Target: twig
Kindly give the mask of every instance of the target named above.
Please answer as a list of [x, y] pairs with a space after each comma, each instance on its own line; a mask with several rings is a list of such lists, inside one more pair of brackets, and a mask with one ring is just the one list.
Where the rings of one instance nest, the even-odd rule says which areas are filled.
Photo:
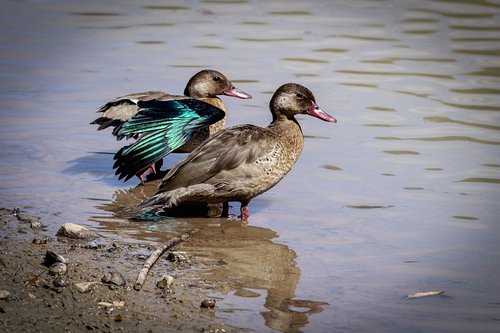
[[15, 277], [20, 269], [21, 269], [22, 264], [19, 264], [19, 265], [15, 271], [13, 275], [13, 277]]
[[143, 267], [139, 273], [138, 277], [134, 286], [134, 289], [138, 291], [141, 289], [145, 281], [146, 277], [149, 272], [151, 268], [161, 255], [174, 246], [190, 238], [194, 234], [200, 230], [198, 229], [193, 229], [188, 232], [181, 235], [177, 237], [174, 237], [170, 239], [164, 244], [156, 249], [150, 256], [146, 262], [144, 263]]

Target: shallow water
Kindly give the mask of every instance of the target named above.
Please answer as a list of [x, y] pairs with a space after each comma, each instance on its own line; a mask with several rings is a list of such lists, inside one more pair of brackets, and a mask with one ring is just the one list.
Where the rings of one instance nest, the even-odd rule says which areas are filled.
[[[2, 207], [27, 206], [41, 215], [52, 234], [62, 222], [76, 222], [97, 230], [104, 236], [156, 243], [180, 231], [214, 222], [206, 219], [171, 219], [162, 223], [133, 223], [123, 218], [133, 200], [127, 190], [136, 185], [135, 179], [124, 184], [113, 177], [112, 154], [123, 144], [87, 124], [96, 118], [95, 109], [113, 97], [132, 92], [157, 89], [180, 94], [189, 77], [202, 68], [217, 68], [254, 97], [249, 101], [223, 98], [229, 110], [228, 125], [247, 123], [266, 125], [270, 119], [267, 106], [271, 93], [283, 82], [299, 82], [313, 91], [320, 106], [339, 120], [335, 125], [307, 117], [300, 119], [307, 142], [299, 163], [279, 185], [250, 203], [250, 224], [246, 229], [215, 219], [227, 233], [224, 238], [207, 230], [207, 245], [200, 239], [188, 247], [201, 257], [223, 259], [227, 264], [228, 290], [219, 294], [216, 316], [227, 324], [256, 331], [351, 332], [381, 331], [406, 332], [498, 332], [500, 316], [500, 204], [500, 1], [286, 1], [238, 1], [152, 1], [148, 2], [5, 1], [0, 22], [0, 113], [0, 193]], [[444, 296], [406, 300], [409, 292], [444, 289]], [[241, 240], [241, 247], [223, 245]], [[167, 161], [172, 164], [181, 157], [175, 156]]]

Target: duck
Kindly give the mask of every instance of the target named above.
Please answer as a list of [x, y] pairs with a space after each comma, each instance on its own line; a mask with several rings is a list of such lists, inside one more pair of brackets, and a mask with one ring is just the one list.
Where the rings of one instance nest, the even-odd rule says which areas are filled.
[[97, 110], [102, 115], [90, 123], [98, 126], [97, 131], [112, 127], [112, 134], [119, 140], [126, 138], [134, 138], [138, 140], [133, 143], [122, 147], [114, 156], [115, 162], [113, 166], [119, 179], [126, 181], [136, 175], [143, 184], [148, 173], [156, 174], [162, 164], [164, 157], [170, 153], [188, 153], [192, 151], [210, 136], [224, 128], [227, 110], [223, 102], [218, 96], [223, 95], [244, 99], [250, 99], [251, 95], [239, 89], [224, 75], [218, 71], [210, 69], [205, 69], [192, 76], [186, 85], [183, 95], [175, 95], [159, 91], [150, 91], [126, 95], [115, 98]]
[[280, 86], [272, 96], [269, 106], [272, 116], [272, 121], [266, 128], [250, 124], [240, 125], [221, 130], [195, 149], [167, 173], [162, 180], [155, 195], [139, 204], [139, 208], [145, 210], [153, 206], [160, 206], [159, 212], [164, 212], [176, 206], [201, 203], [213, 204], [222, 203], [227, 207], [228, 202], [240, 202], [240, 219], [248, 224], [249, 212], [248, 205], [252, 199], [274, 187], [292, 168], [299, 158], [304, 146], [304, 138], [302, 130], [295, 116], [304, 114], [312, 116], [327, 122], [338, 122], [335, 118], [324, 111], [319, 107], [312, 92], [308, 88], [296, 83], [287, 83]]

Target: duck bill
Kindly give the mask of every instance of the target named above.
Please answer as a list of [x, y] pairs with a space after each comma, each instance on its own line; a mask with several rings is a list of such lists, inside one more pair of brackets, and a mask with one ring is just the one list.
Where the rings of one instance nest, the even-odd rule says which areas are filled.
[[231, 84], [230, 88], [227, 89], [223, 91], [223, 94], [229, 96], [235, 97], [243, 99], [251, 99], [252, 97], [252, 96], [241, 90], [237, 88]]
[[315, 102], [312, 102], [312, 103], [311, 107], [307, 110], [307, 114], [320, 119], [324, 121], [337, 123], [336, 122], [338, 121], [336, 119], [327, 113], [322, 110], [321, 109]]

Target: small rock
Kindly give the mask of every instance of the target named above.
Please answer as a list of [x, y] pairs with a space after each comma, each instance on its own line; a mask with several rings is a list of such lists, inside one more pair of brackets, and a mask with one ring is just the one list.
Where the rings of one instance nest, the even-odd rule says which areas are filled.
[[37, 221], [31, 221], [31, 223], [30, 227], [33, 229], [35, 229], [43, 227], [43, 224], [41, 222]]
[[66, 259], [62, 256], [50, 250], [47, 250], [46, 253], [45, 258], [44, 265], [49, 267], [53, 265], [55, 263], [61, 263], [65, 264], [67, 263]]
[[46, 244], [52, 240], [52, 239], [48, 237], [43, 237], [45, 238], [34, 238], [32, 242], [34, 244], [41, 245]]
[[188, 261], [186, 252], [184, 251], [174, 251], [170, 252], [167, 258], [169, 261], [174, 262], [179, 262], [179, 263]]
[[99, 283], [100, 282], [82, 282], [80, 283], [75, 283], [74, 285], [76, 289], [82, 293], [84, 293], [88, 292], [93, 289], [95, 285]]
[[88, 243], [84, 245], [83, 244], [83, 248], [88, 249], [98, 249], [99, 247], [99, 245], [93, 241]]
[[49, 270], [49, 274], [52, 275], [65, 275], [67, 271], [67, 265], [61, 262], [57, 262], [50, 266]]
[[157, 282], [156, 286], [161, 289], [170, 289], [171, 286], [174, 281], [174, 279], [172, 276], [168, 275], [163, 275], [161, 279]]
[[103, 301], [98, 303], [99, 306], [108, 307], [113, 307], [111, 306], [119, 307], [123, 307], [125, 304], [125, 302], [120, 300], [114, 300], [111, 302], [105, 302]]
[[118, 244], [114, 242], [113, 243], [107, 250], [107, 252], [111, 253], [115, 251], [119, 251], [122, 250], [122, 247]]
[[104, 283], [112, 285], [120, 286], [124, 286], [126, 285], [126, 281], [122, 274], [118, 272], [108, 272], [102, 277], [101, 281]]
[[68, 285], [65, 277], [63, 276], [59, 276], [54, 279], [53, 284], [54, 286], [59, 288], [64, 287], [66, 287]]
[[204, 308], [209, 308], [211, 309], [215, 307], [216, 301], [213, 299], [206, 299], [201, 302], [201, 307]]
[[113, 305], [112, 303], [108, 302], [99, 302], [98, 304], [99, 306], [108, 307], [112, 307]]
[[1, 300], [8, 298], [10, 296], [10, 292], [6, 290], [0, 290], [0, 299], [3, 299]]
[[95, 233], [80, 225], [72, 223], [64, 223], [59, 229], [56, 234], [57, 236], [66, 237], [74, 239], [86, 239], [99, 237]]

